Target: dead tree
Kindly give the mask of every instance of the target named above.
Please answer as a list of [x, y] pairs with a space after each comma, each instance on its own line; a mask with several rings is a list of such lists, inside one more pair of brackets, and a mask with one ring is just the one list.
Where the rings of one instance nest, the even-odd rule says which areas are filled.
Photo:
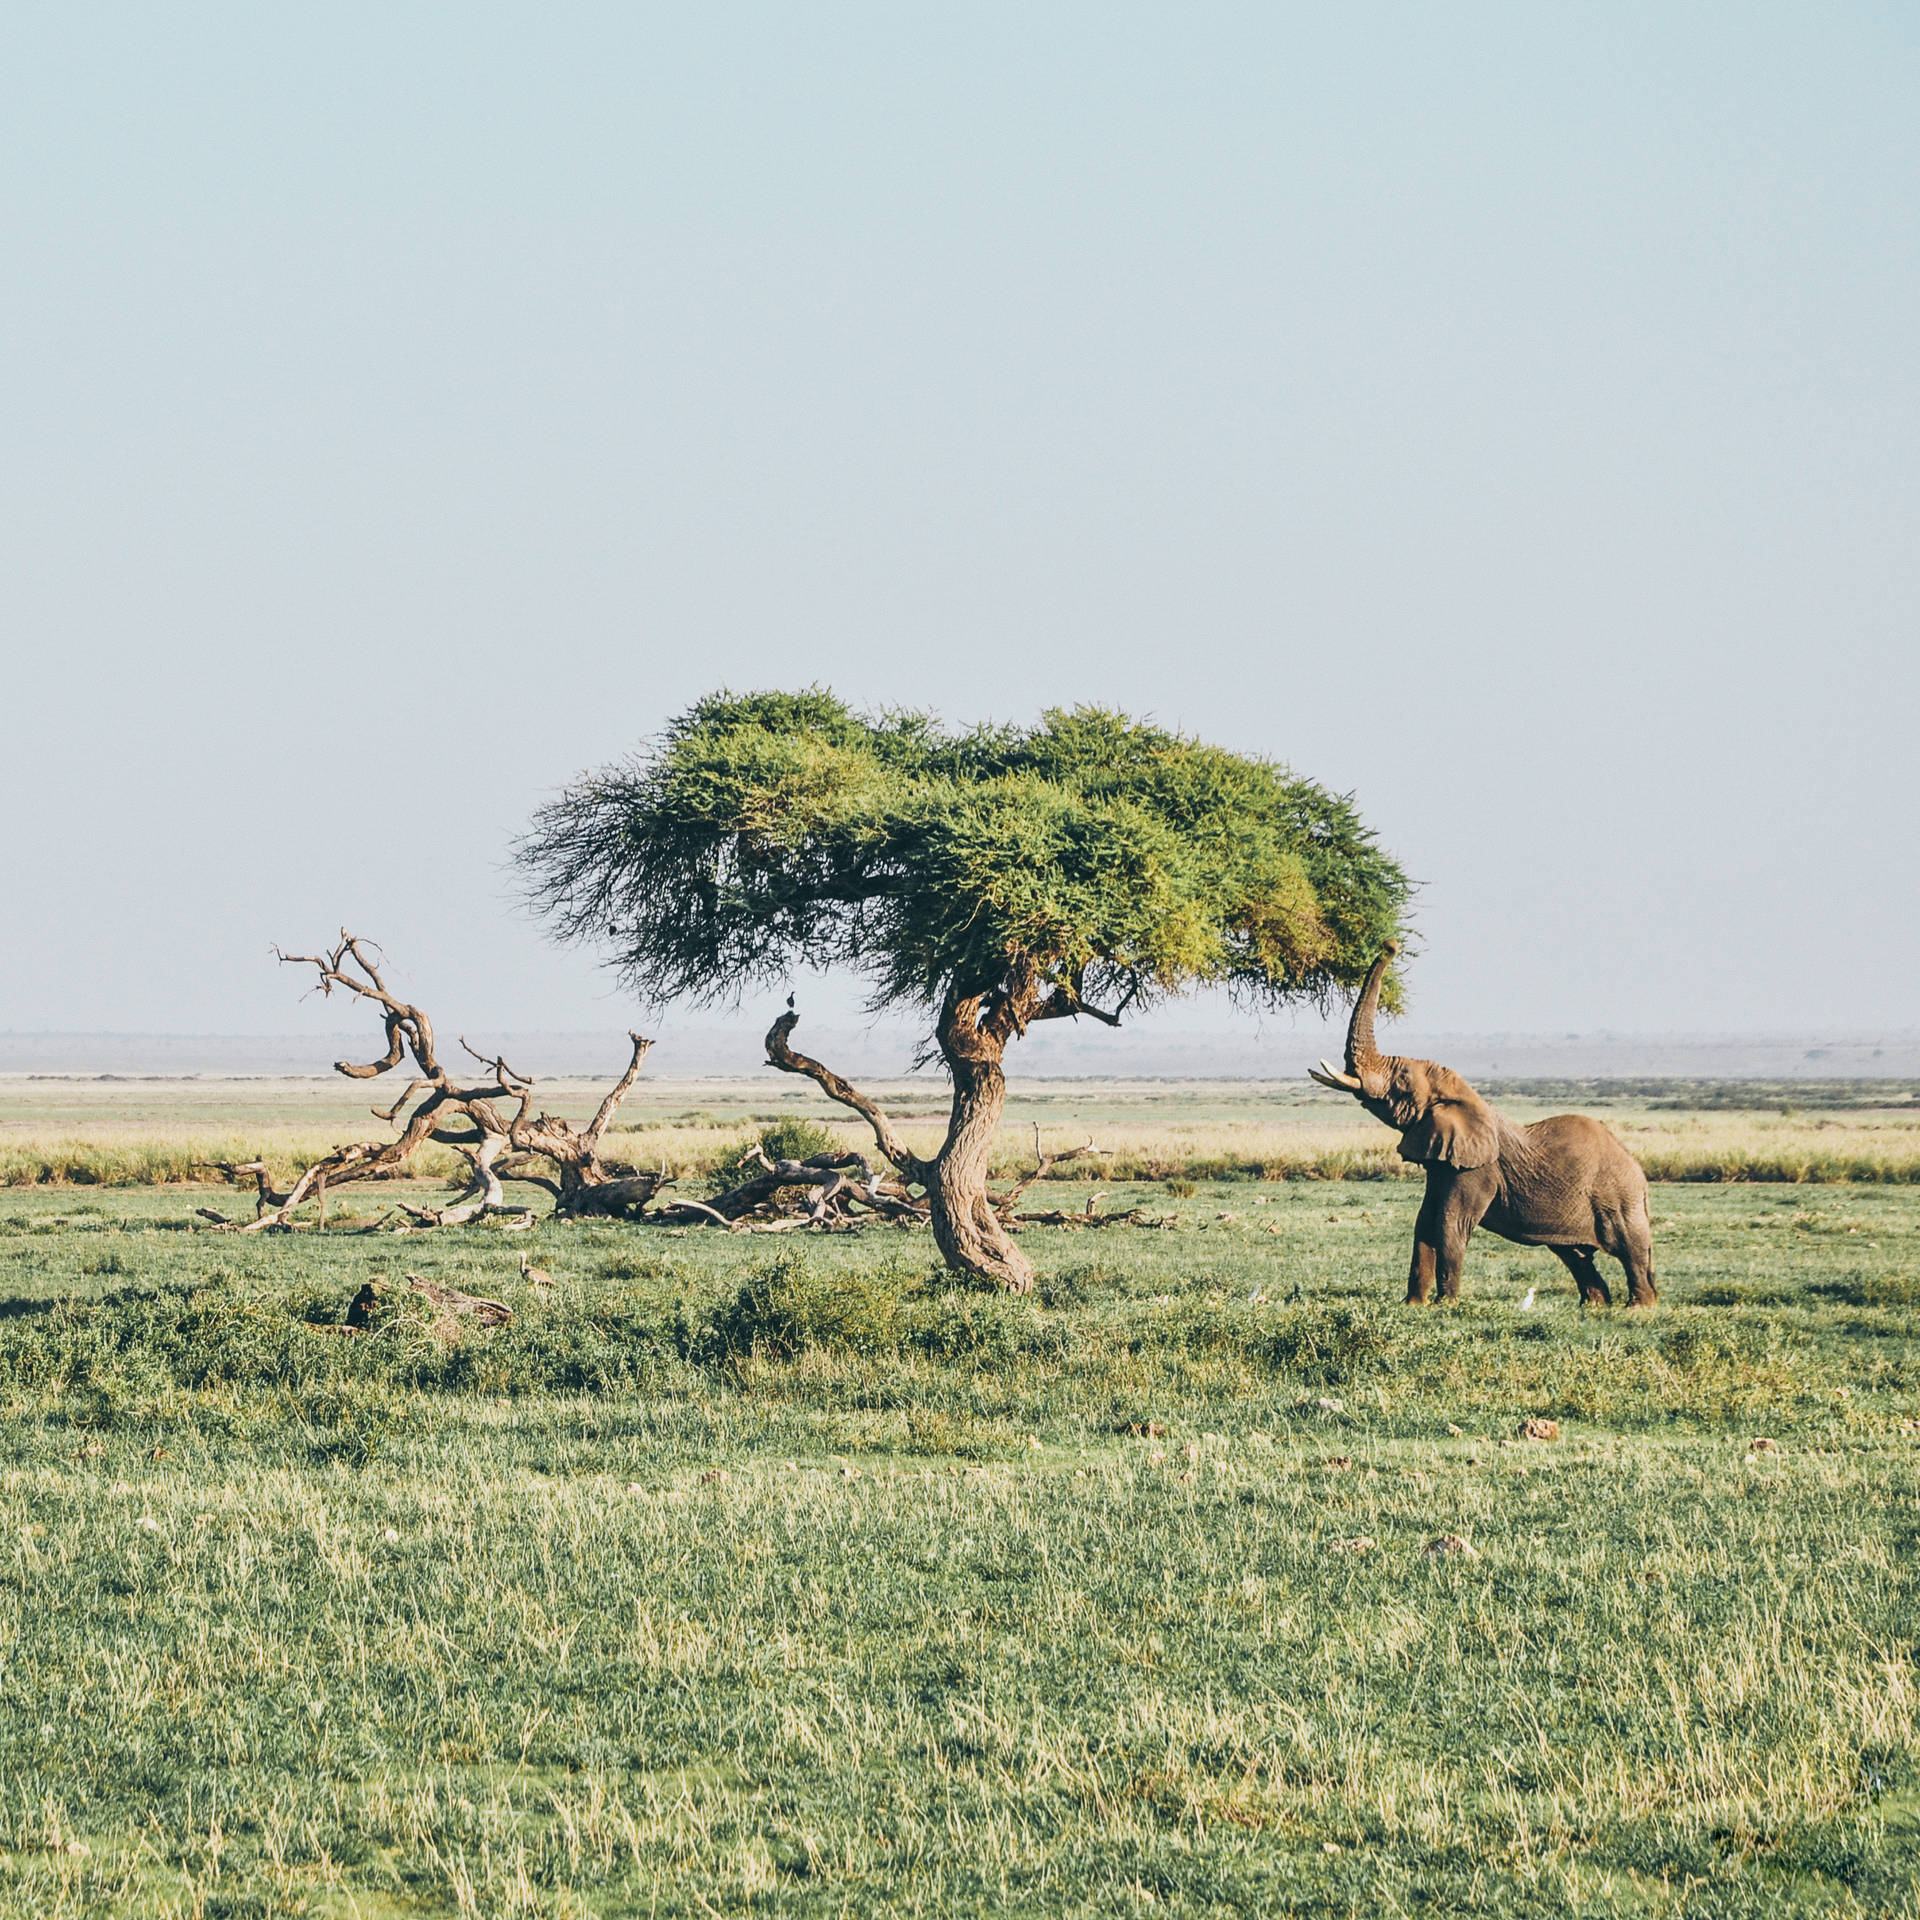
[[[601, 1142], [619, 1106], [636, 1081], [651, 1042], [635, 1032], [628, 1066], [585, 1129], [532, 1108], [536, 1081], [460, 1042], [462, 1048], [488, 1072], [473, 1084], [461, 1083], [440, 1063], [430, 1018], [389, 990], [365, 942], [343, 930], [338, 946], [324, 955], [275, 954], [282, 963], [315, 966], [322, 994], [343, 989], [380, 1009], [387, 1041], [387, 1053], [371, 1063], [335, 1062], [335, 1071], [355, 1080], [379, 1077], [411, 1056], [415, 1076], [389, 1109], [373, 1109], [374, 1117], [401, 1129], [394, 1139], [345, 1143], [305, 1169], [286, 1191], [271, 1187], [259, 1162], [233, 1166], [231, 1174], [256, 1173], [261, 1194], [257, 1218], [236, 1231], [286, 1229], [300, 1207], [347, 1183], [400, 1173], [429, 1141], [452, 1148], [468, 1165], [468, 1182], [450, 1203], [438, 1208], [400, 1207], [417, 1227], [452, 1226], [519, 1209], [506, 1203], [501, 1178], [529, 1181], [553, 1195], [557, 1215], [619, 1214], [642, 1208], [667, 1178], [601, 1158]], [[549, 1164], [551, 1173], [533, 1170], [539, 1160]]]

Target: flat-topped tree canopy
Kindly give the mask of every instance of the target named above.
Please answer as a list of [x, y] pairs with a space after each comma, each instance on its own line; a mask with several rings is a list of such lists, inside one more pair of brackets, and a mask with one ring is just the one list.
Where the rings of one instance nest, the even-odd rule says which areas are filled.
[[673, 722], [652, 749], [586, 776], [541, 811], [517, 853], [533, 899], [566, 938], [611, 943], [622, 976], [650, 999], [730, 999], [804, 966], [846, 965], [868, 975], [878, 1002], [939, 1008], [949, 996], [991, 995], [1023, 959], [1046, 981], [1094, 1004], [1147, 1001], [1199, 985], [1224, 984], [1269, 1004], [1326, 1000], [1362, 981], [1379, 946], [1400, 934], [1410, 885], [1346, 799], [1265, 759], [1231, 753], [1097, 707], [1047, 712], [1038, 725], [947, 731], [923, 713], [856, 714], [827, 691], [710, 696]]
[[[1047, 711], [1036, 726], [949, 730], [920, 712], [856, 713], [826, 690], [710, 696], [673, 722], [651, 749], [584, 777], [539, 812], [516, 853], [532, 900], [565, 938], [609, 944], [624, 980], [648, 999], [736, 1000], [749, 987], [781, 983], [795, 966], [848, 966], [868, 977], [876, 1004], [925, 1008], [956, 1088], [948, 1147], [911, 1174], [928, 1185], [937, 1233], [948, 1206], [984, 1207], [985, 1102], [997, 1120], [1003, 1045], [1034, 1021], [1086, 1013], [1116, 1025], [1121, 1010], [1209, 984], [1268, 1005], [1327, 1001], [1362, 981], [1382, 944], [1403, 935], [1410, 883], [1345, 798], [1264, 758], [1236, 754], [1101, 708]], [[952, 1188], [975, 1144], [980, 1168]]]

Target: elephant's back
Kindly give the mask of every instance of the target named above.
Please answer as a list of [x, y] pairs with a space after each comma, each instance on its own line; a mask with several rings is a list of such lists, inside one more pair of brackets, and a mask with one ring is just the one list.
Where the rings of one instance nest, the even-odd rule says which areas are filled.
[[1647, 1180], [1639, 1163], [1611, 1129], [1589, 1115], [1564, 1113], [1536, 1121], [1524, 1129], [1528, 1144], [1546, 1159], [1561, 1166], [1584, 1168], [1595, 1201], [1623, 1205], [1645, 1198]]

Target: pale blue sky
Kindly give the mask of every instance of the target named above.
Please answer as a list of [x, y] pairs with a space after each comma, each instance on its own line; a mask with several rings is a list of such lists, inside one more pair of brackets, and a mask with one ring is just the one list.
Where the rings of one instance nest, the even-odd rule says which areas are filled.
[[625, 1024], [586, 956], [556, 954], [512, 907], [505, 845], [544, 791], [634, 743], [705, 689], [812, 682], [969, 721], [1095, 698], [1284, 760], [1348, 790], [1424, 883], [1414, 1015], [1429, 1030], [1915, 1027], [1920, 469], [1920, 14], [1891, 6], [1039, 7], [131, 7], [13, 3], [0, 18], [0, 564], [9, 711], [0, 1028], [290, 1031], [308, 1019], [264, 949], [319, 940], [343, 920], [382, 938], [430, 1005], [495, 1030]]

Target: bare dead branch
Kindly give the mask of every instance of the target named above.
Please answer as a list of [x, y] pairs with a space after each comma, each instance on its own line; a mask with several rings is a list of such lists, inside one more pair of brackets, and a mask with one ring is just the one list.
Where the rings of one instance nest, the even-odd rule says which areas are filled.
[[772, 1200], [783, 1188], [814, 1187], [823, 1190], [812, 1206], [814, 1217], [825, 1218], [825, 1207], [850, 1187], [845, 1170], [856, 1166], [871, 1183], [872, 1169], [865, 1157], [855, 1152], [825, 1153], [802, 1161], [786, 1160], [775, 1162], [756, 1144], [741, 1156], [740, 1164], [756, 1159], [763, 1170], [712, 1199], [710, 1210], [733, 1222]]
[[888, 1115], [871, 1099], [821, 1063], [791, 1048], [790, 1036], [800, 1016], [790, 1008], [775, 1021], [765, 1040], [769, 1063], [779, 1069], [813, 1079], [831, 1099], [861, 1114], [869, 1123], [880, 1151], [906, 1178], [920, 1183], [928, 1177], [928, 1165], [903, 1142]]
[[502, 1056], [487, 1056], [478, 1052], [461, 1036], [458, 1043], [473, 1059], [493, 1070], [503, 1093], [514, 1093], [523, 1088], [530, 1089], [534, 1083], [529, 1077], [518, 1073], [509, 1067]]
[[712, 1207], [700, 1202], [682, 1199], [674, 1202], [670, 1208], [663, 1210], [658, 1217], [671, 1221], [683, 1214], [705, 1215], [719, 1225], [731, 1229], [733, 1221]]
[[[299, 1207], [350, 1181], [403, 1171], [427, 1140], [452, 1147], [468, 1161], [469, 1179], [455, 1199], [443, 1208], [403, 1208], [419, 1226], [457, 1225], [520, 1209], [505, 1202], [501, 1177], [523, 1178], [554, 1195], [557, 1213], [637, 1214], [666, 1179], [664, 1165], [658, 1178], [600, 1156], [600, 1141], [621, 1101], [636, 1081], [649, 1044], [635, 1034], [633, 1057], [585, 1133], [552, 1116], [531, 1114], [535, 1081], [511, 1067], [500, 1054], [485, 1056], [461, 1037], [460, 1046], [492, 1074], [482, 1085], [459, 1085], [440, 1067], [428, 1014], [389, 991], [371, 945], [343, 929], [338, 944], [326, 954], [275, 954], [283, 963], [314, 966], [320, 992], [346, 991], [379, 1007], [389, 1046], [386, 1056], [372, 1063], [336, 1062], [336, 1070], [350, 1078], [377, 1078], [411, 1052], [418, 1073], [391, 1107], [374, 1116], [402, 1130], [392, 1141], [343, 1144], [306, 1169], [286, 1193], [268, 1189], [262, 1169], [259, 1217], [242, 1231], [285, 1230]], [[553, 1177], [534, 1173], [527, 1162], [542, 1159], [552, 1162]], [[517, 1102], [517, 1112], [502, 1113], [501, 1102]]]
[[644, 1060], [654, 1042], [631, 1030], [628, 1036], [632, 1045], [632, 1054], [628, 1066], [618, 1082], [608, 1092], [585, 1132], [584, 1138], [597, 1144], [605, 1132], [620, 1105], [639, 1077]]
[[374, 1117], [390, 1124], [396, 1123], [400, 1112], [416, 1093], [431, 1084], [423, 1079], [414, 1078], [390, 1110], [383, 1110], [376, 1108], [371, 1110]]
[[385, 1023], [389, 1044], [387, 1054], [377, 1061], [361, 1065], [341, 1060], [335, 1063], [335, 1070], [346, 1076], [358, 1078], [374, 1078], [399, 1064], [403, 1054], [403, 1023], [397, 1015], [389, 1014]]
[[1056, 1154], [1045, 1154], [1042, 1150], [1040, 1126], [1036, 1121], [1034, 1125], [1034, 1147], [1036, 1162], [1035, 1168], [1002, 1196], [990, 1196], [991, 1203], [1003, 1218], [1037, 1181], [1045, 1178], [1055, 1167], [1088, 1155], [1105, 1156], [1112, 1151], [1096, 1146], [1091, 1137], [1082, 1145]]
[[270, 1183], [266, 1163], [260, 1159], [244, 1163], [206, 1162], [193, 1163], [198, 1168], [208, 1168], [220, 1171], [232, 1182], [238, 1183], [242, 1175], [251, 1175], [256, 1181], [256, 1217], [265, 1212], [269, 1206], [278, 1207], [286, 1203], [288, 1195], [274, 1188]]

